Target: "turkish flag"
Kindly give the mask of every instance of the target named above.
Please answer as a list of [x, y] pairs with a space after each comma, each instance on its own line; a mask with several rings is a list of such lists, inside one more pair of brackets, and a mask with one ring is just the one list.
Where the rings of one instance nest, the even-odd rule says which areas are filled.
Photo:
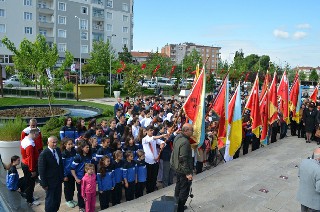
[[160, 67], [160, 65], [156, 65], [158, 66], [154, 69], [153, 74], [154, 76]]
[[146, 68], [146, 64], [142, 64], [141, 69], [144, 70]]
[[172, 68], [170, 74], [170, 79], [173, 74], [176, 67], [177, 66], [172, 66]]

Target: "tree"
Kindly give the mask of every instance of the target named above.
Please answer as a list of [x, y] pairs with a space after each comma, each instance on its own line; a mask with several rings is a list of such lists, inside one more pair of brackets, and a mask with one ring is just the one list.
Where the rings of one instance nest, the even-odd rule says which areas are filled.
[[92, 74], [97, 74], [95, 75], [102, 74], [108, 76], [110, 71], [110, 58], [111, 60], [112, 74], [113, 73], [115, 73], [114, 68], [112, 65], [116, 60], [115, 57], [115, 52], [110, 44], [110, 43], [109, 39], [107, 42], [101, 41], [95, 41], [93, 44], [93, 48], [90, 54], [90, 58], [88, 61], [89, 66], [92, 72]]
[[305, 81], [306, 79], [306, 74], [302, 71], [299, 72], [299, 77], [301, 81]]
[[199, 63], [200, 70], [201, 69], [203, 65], [202, 64], [202, 58], [200, 53], [195, 49], [193, 49], [190, 54], [186, 55], [182, 61], [183, 65], [184, 72], [182, 78], [187, 77], [191, 75], [191, 72], [195, 71], [198, 63]]
[[[19, 49], [16, 48], [13, 42], [6, 37], [2, 39], [2, 42], [6, 47], [8, 49], [14, 53], [13, 59], [14, 65], [16, 70], [18, 70], [18, 74], [24, 82], [32, 83], [40, 86], [40, 93], [42, 93], [41, 87], [44, 86], [48, 97], [48, 101], [51, 114], [53, 115], [51, 104], [53, 97], [52, 92], [56, 84], [62, 81], [63, 77], [63, 73], [66, 68], [70, 66], [74, 58], [68, 50], [65, 54], [65, 59], [61, 67], [57, 69], [52, 68], [56, 65], [59, 58], [58, 51], [55, 43], [50, 47], [44, 36], [39, 34], [36, 39], [33, 43], [26, 39], [21, 42]], [[34, 76], [34, 79], [32, 80], [31, 76]]]
[[124, 75], [124, 90], [126, 90], [127, 91], [129, 96], [131, 97], [135, 97], [141, 90], [141, 86], [139, 86], [138, 82], [139, 78], [136, 76], [138, 76], [141, 69], [140, 70], [140, 65], [138, 65], [128, 64], [123, 73]]
[[319, 78], [319, 77], [316, 70], [314, 69], [313, 68], [309, 76], [309, 81], [316, 82], [318, 82]]
[[125, 44], [123, 48], [123, 52], [119, 52], [118, 55], [119, 56], [119, 60], [124, 62], [125, 64], [129, 64], [133, 62], [132, 56], [130, 52], [129, 52], [127, 47], [126, 44]]
[[[150, 76], [169, 76], [170, 71], [173, 63], [172, 62], [170, 58], [161, 54], [157, 51], [156, 53], [150, 53], [148, 58], [147, 59], [146, 64], [146, 68], [144, 71], [144, 73]], [[156, 73], [153, 73], [157, 66], [159, 66], [159, 68]]]

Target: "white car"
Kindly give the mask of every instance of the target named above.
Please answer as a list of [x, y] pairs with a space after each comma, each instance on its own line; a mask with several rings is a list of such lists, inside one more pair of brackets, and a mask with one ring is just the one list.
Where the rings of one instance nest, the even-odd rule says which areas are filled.
[[142, 87], [149, 88], [156, 88], [157, 87], [157, 83], [153, 81], [145, 81], [142, 85]]
[[25, 85], [16, 77], [12, 77], [8, 79], [3, 81], [4, 88], [5, 87], [21, 87]]

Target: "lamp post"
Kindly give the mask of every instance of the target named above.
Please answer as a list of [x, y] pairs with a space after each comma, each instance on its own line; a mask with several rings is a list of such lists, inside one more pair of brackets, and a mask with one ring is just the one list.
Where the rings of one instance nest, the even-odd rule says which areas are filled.
[[79, 32], [80, 46], [80, 50], [79, 54], [80, 52], [79, 62], [79, 66], [80, 80], [80, 84], [82, 84], [82, 75], [81, 60], [82, 60], [81, 55], [82, 51], [81, 36], [81, 19], [77, 16], [74, 17], [77, 18], [79, 21]]
[[110, 98], [111, 96], [111, 89], [112, 91], [111, 87], [112, 83], [111, 85], [112, 80], [111, 77], [112, 77], [111, 66], [111, 47], [112, 37], [114, 37], [117, 35], [113, 34], [111, 36], [109, 50], [110, 48], [109, 56], [110, 62], [109, 60], [110, 69], [109, 76], [110, 80], [109, 78], [110, 82], [109, 84]]

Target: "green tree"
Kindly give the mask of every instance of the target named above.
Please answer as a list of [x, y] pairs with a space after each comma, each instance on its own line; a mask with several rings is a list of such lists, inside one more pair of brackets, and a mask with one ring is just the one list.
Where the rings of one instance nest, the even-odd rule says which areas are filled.
[[302, 71], [299, 72], [299, 77], [301, 81], [305, 81], [306, 79], [306, 74]]
[[115, 68], [113, 65], [116, 61], [115, 56], [115, 52], [111, 45], [109, 39], [107, 42], [101, 41], [96, 41], [93, 43], [93, 47], [91, 52], [90, 55], [90, 59], [88, 60], [88, 64], [91, 70], [91, 73], [96, 75], [103, 74], [107, 76], [109, 75], [110, 69], [110, 59], [111, 61], [112, 73], [115, 73]]
[[[42, 85], [45, 89], [48, 97], [48, 101], [51, 113], [53, 116], [51, 105], [53, 98], [52, 92], [54, 88], [58, 83], [62, 81], [63, 75], [64, 70], [72, 64], [73, 57], [69, 51], [65, 52], [65, 59], [61, 67], [57, 69], [53, 69], [59, 58], [58, 51], [55, 43], [50, 47], [44, 36], [39, 34], [36, 39], [33, 43], [26, 39], [23, 40], [20, 44], [19, 49], [16, 48], [13, 42], [6, 37], [2, 39], [2, 43], [6, 46], [7, 49], [14, 53], [13, 59], [15, 68], [17, 70], [20, 77], [24, 82], [32, 83], [40, 86], [40, 95], [42, 92]], [[49, 69], [52, 76], [51, 79], [48, 73]], [[32, 81], [31, 75], [34, 76], [34, 80]]]
[[296, 71], [294, 70], [289, 70], [288, 73], [288, 78], [289, 82], [293, 82], [296, 74]]
[[128, 64], [126, 68], [123, 73], [124, 75], [124, 90], [126, 90], [127, 91], [129, 96], [133, 98], [134, 97], [141, 91], [141, 87], [138, 83], [139, 79], [140, 78], [136, 76], [138, 76], [141, 69], [140, 70], [140, 65], [138, 65]]
[[188, 77], [192, 76], [191, 72], [193, 72], [197, 67], [198, 62], [199, 64], [200, 69], [201, 69], [203, 65], [202, 60], [201, 54], [195, 49], [193, 49], [190, 54], [186, 55], [183, 60], [183, 66], [184, 72], [182, 78]]
[[319, 78], [319, 77], [316, 70], [314, 69], [313, 68], [309, 76], [309, 81], [316, 82], [318, 82]]
[[129, 64], [133, 62], [131, 53], [128, 50], [127, 46], [125, 45], [124, 44], [123, 51], [124, 52], [120, 52], [118, 53], [119, 59], [119, 60], [124, 62], [125, 64]]
[[[157, 51], [158, 52], [153, 53], [151, 52], [146, 62], [146, 68], [144, 71], [144, 73], [150, 76], [169, 76], [172, 65], [173, 64], [170, 58], [166, 56], [164, 56]], [[160, 66], [158, 70], [155, 74], [153, 72], [159, 64], [159, 66]]]

